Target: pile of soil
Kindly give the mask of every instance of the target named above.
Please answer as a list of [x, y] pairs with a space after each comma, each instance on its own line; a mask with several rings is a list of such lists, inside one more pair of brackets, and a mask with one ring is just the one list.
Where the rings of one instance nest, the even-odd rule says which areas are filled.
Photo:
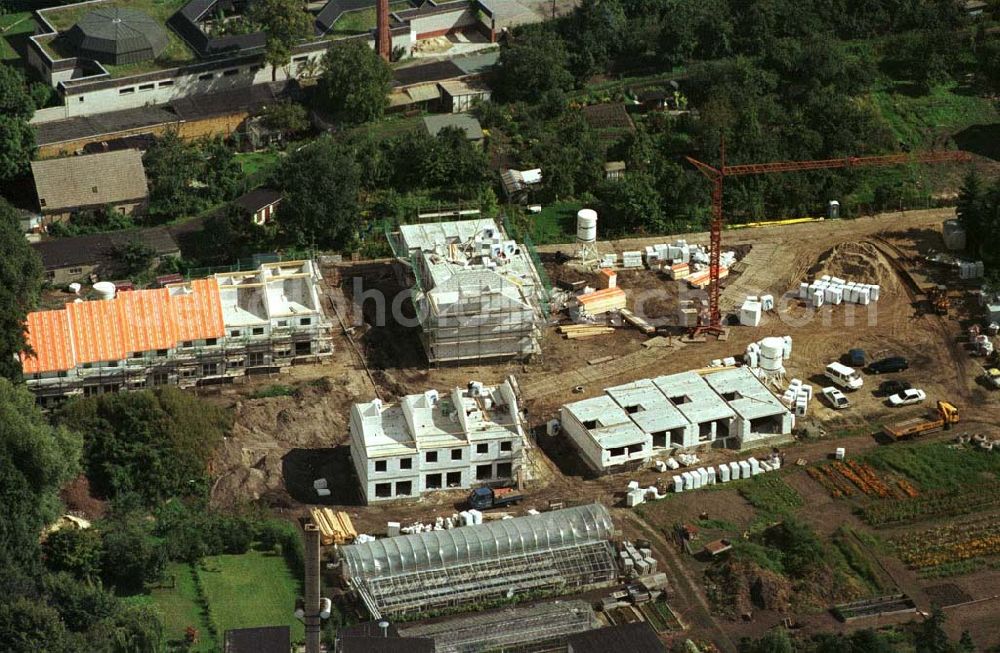
[[840, 277], [846, 280], [878, 285], [885, 289], [897, 288], [899, 282], [897, 274], [885, 257], [875, 246], [866, 242], [844, 242], [825, 251], [808, 271], [809, 280], [825, 275]]
[[346, 443], [349, 436], [349, 408], [352, 403], [371, 399], [371, 392], [358, 375], [347, 374], [337, 377], [329, 377], [297, 387], [294, 395], [237, 401], [234, 407], [235, 419], [232, 431], [218, 451], [212, 463], [212, 471], [217, 477], [211, 493], [214, 505], [225, 507], [263, 499], [278, 506], [287, 501], [287, 486], [292, 479], [285, 479], [286, 457], [291, 451], [332, 448]]
[[739, 560], [727, 562], [709, 571], [709, 576], [715, 587], [714, 598], [718, 608], [734, 616], [751, 614], [756, 610], [766, 610], [782, 612], [788, 611], [793, 590], [791, 582], [786, 577], [748, 561]]

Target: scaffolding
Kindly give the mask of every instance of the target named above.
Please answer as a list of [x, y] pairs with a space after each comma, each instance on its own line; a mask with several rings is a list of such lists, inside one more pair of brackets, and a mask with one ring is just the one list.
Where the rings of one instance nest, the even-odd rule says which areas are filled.
[[342, 548], [344, 577], [376, 620], [388, 616], [412, 615], [471, 602], [512, 598], [542, 592], [564, 593], [579, 588], [611, 583], [618, 577], [611, 540], [613, 527], [609, 511], [599, 503], [540, 514], [491, 522], [485, 524], [384, 539]]
[[564, 644], [567, 636], [599, 628], [599, 623], [589, 603], [579, 600], [548, 602], [490, 611], [447, 620], [399, 628], [400, 635], [405, 637], [433, 639], [436, 653], [472, 653], [482, 651], [532, 651]]
[[436, 223], [425, 225], [428, 233], [419, 245], [408, 244], [400, 232], [386, 234], [397, 258], [406, 264], [412, 272], [413, 301], [421, 326], [421, 341], [430, 363], [511, 358], [525, 359], [540, 353], [541, 330], [547, 315], [548, 287], [537, 266], [537, 256], [523, 245], [505, 239], [494, 221], [480, 218], [460, 223]]

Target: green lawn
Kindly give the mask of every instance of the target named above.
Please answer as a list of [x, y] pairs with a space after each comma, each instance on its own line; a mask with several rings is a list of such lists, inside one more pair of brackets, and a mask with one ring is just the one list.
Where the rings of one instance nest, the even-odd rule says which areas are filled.
[[265, 151], [254, 152], [238, 153], [235, 155], [237, 160], [240, 164], [243, 171], [247, 176], [258, 176], [263, 177], [267, 175], [276, 168], [281, 158], [281, 153], [274, 150], [263, 150]]
[[[375, 7], [346, 12], [334, 24], [331, 34], [337, 36], [353, 35], [367, 32], [375, 28], [377, 20]], [[390, 2], [390, 12], [406, 9], [410, 7], [409, 2]]]
[[301, 592], [299, 582], [292, 574], [281, 556], [258, 552], [252, 552], [242, 555], [227, 555], [207, 557], [196, 569], [210, 607], [211, 618], [221, 636], [228, 629], [270, 625], [287, 625], [291, 627], [293, 641], [301, 641], [304, 637], [304, 626], [294, 617], [295, 601]]
[[36, 24], [31, 12], [19, 12], [0, 16], [0, 61], [7, 62], [19, 59], [19, 55], [8, 41], [9, 38], [24, 34], [33, 34]]
[[872, 101], [877, 109], [886, 120], [899, 140], [914, 150], [932, 148], [943, 135], [950, 136], [973, 125], [985, 125], [1000, 122], [1000, 114], [991, 100], [964, 91], [953, 84], [935, 88], [928, 95], [916, 97], [889, 89], [879, 90], [872, 95]]
[[183, 641], [187, 626], [193, 626], [199, 631], [199, 643], [195, 648], [191, 649], [192, 653], [211, 653], [217, 650], [218, 646], [210, 633], [206, 616], [198, 604], [198, 593], [194, 580], [192, 567], [185, 563], [170, 563], [167, 568], [166, 578], [175, 580], [174, 588], [166, 587], [154, 589], [147, 594], [124, 598], [129, 602], [139, 604], [151, 604], [161, 613], [168, 641]]
[[[543, 207], [542, 211], [537, 214], [528, 214], [525, 218], [531, 226], [529, 234], [536, 245], [555, 243], [571, 242], [575, 239], [576, 227], [576, 215], [583, 205], [578, 202], [557, 202]], [[597, 227], [600, 231], [600, 222]]]

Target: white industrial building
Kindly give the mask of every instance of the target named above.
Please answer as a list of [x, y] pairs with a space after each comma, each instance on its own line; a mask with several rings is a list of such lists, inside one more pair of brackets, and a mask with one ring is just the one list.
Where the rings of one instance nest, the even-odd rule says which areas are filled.
[[776, 443], [787, 439], [794, 425], [794, 415], [747, 367], [741, 367], [704, 374], [685, 372], [648, 379], [606, 389], [604, 395], [564, 405], [560, 412], [562, 431], [574, 442], [588, 466], [600, 473], [613, 469], [639, 466], [657, 454], [706, 446], [745, 449]]
[[516, 393], [510, 380], [495, 386], [472, 382], [466, 388], [457, 388], [443, 397], [435, 390], [403, 397], [398, 404], [386, 405], [379, 399], [353, 405], [350, 418], [351, 455], [365, 501], [370, 502], [416, 497], [424, 492], [445, 489], [463, 489], [496, 483], [508, 483], [517, 479], [523, 459], [524, 430]]
[[493, 219], [477, 219], [402, 226], [390, 239], [400, 259], [409, 265], [413, 276], [413, 301], [420, 321], [422, 341], [429, 363], [508, 358], [526, 358], [540, 351], [539, 341], [544, 312], [542, 308], [546, 294], [535, 265], [524, 246], [508, 238]]

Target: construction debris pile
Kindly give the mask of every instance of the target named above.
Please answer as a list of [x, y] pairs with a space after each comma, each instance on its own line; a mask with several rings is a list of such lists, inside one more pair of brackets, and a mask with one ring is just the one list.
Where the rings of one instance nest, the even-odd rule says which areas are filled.
[[621, 543], [619, 550], [619, 556], [620, 564], [623, 575], [630, 579], [657, 573], [657, 561], [653, 558], [651, 548], [646, 547], [638, 548], [631, 542], [626, 540]]
[[838, 305], [842, 303], [850, 303], [864, 305], [877, 302], [880, 295], [880, 286], [851, 281], [828, 275], [824, 275], [810, 283], [804, 282], [800, 284], [798, 295], [799, 299], [809, 302], [814, 309], [827, 304]]

